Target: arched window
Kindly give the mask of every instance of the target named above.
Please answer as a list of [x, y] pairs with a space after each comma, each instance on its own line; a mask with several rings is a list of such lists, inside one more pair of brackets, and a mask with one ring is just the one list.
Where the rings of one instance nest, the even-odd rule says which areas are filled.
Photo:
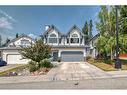
[[56, 35], [54, 34], [50, 34], [50, 37], [56, 37]]
[[57, 43], [57, 38], [56, 34], [50, 34], [49, 39], [49, 43]]
[[77, 38], [78, 38], [78, 35], [76, 34], [72, 34], [72, 37]]
[[21, 46], [26, 47], [30, 45], [30, 41], [28, 40], [23, 39], [22, 41], [21, 39]]

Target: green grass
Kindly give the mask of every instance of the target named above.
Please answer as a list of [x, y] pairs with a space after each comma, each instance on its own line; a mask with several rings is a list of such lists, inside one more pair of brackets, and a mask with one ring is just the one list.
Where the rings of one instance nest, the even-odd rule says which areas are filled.
[[29, 65], [22, 65], [18, 66], [14, 68], [6, 70], [7, 71], [0, 72], [0, 76], [5, 76], [10, 72], [16, 72], [22, 70], [29, 67], [27, 66]]
[[[89, 63], [105, 71], [116, 71], [118, 70], [114, 68], [115, 63], [107, 64], [99, 60], [100, 61], [92, 59], [91, 59], [87, 61], [89, 62], [87, 63]], [[122, 66], [121, 70], [127, 70], [127, 64], [122, 64]]]

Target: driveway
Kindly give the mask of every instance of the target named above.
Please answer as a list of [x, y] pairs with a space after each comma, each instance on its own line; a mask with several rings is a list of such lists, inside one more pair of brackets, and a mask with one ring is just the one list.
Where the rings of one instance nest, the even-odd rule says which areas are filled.
[[7, 64], [9, 65], [0, 67], [0, 72], [2, 72], [6, 71], [10, 69], [12, 69], [16, 67], [23, 65], [21, 64]]
[[87, 63], [83, 62], [79, 62], [73, 63], [75, 62], [71, 63], [73, 62], [65, 62], [60, 64], [59, 63], [58, 67], [54, 68], [51, 70], [50, 71], [47, 75], [48, 77], [48, 79], [53, 80], [80, 80], [87, 79], [102, 78], [107, 78], [111, 77], [111, 75], [94, 66], [86, 62]]

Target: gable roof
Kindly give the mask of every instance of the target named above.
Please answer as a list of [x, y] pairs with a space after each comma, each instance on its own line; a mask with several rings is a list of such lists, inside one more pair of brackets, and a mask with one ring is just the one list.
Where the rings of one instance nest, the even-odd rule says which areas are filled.
[[53, 25], [52, 25], [47, 29], [48, 30], [44, 32], [43, 35], [43, 36], [54, 30], [55, 30], [61, 35], [62, 35], [60, 31]]
[[17, 38], [12, 39], [9, 43], [6, 44], [9, 45], [11, 43], [16, 41], [20, 39], [21, 38], [26, 37], [34, 41], [34, 39], [33, 39], [29, 36], [25, 34], [22, 34]]
[[68, 32], [67, 35], [71, 33], [73, 29], [77, 29], [83, 37], [84, 36], [85, 36], [79, 28], [75, 25], [73, 26], [72, 27]]

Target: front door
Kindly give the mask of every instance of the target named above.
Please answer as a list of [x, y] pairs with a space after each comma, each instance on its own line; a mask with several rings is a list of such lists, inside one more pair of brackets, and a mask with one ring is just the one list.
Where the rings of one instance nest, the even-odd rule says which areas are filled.
[[58, 53], [59, 52], [55, 51], [53, 53], [53, 61], [57, 61], [58, 59]]

